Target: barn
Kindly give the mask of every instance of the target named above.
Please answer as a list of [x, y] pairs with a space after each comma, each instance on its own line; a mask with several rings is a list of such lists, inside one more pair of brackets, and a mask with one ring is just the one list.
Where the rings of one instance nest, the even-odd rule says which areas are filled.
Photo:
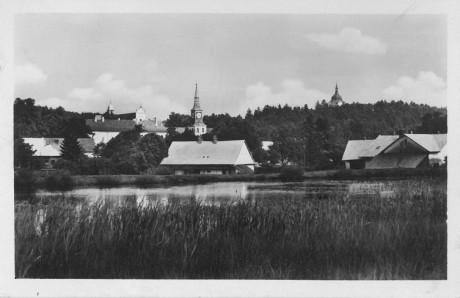
[[374, 140], [354, 140], [348, 141], [342, 160], [344, 161], [347, 169], [356, 169], [403, 168], [421, 168], [433, 165], [433, 163], [442, 164], [444, 159], [447, 155], [447, 134], [402, 134], [398, 136], [380, 135]]
[[168, 157], [161, 162], [161, 165], [172, 169], [176, 175], [193, 174], [250, 174], [254, 173], [254, 167], [255, 163], [250, 153], [244, 140], [220, 141], [219, 142], [215, 139], [212, 141], [202, 141], [200, 137], [197, 141], [172, 142], [168, 153]]

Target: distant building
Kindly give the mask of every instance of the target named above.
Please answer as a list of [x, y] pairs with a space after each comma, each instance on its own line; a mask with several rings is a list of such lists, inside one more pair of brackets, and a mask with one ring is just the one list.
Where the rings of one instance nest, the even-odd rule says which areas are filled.
[[262, 149], [266, 151], [269, 151], [271, 146], [273, 146], [273, 141], [262, 141]]
[[342, 160], [344, 161], [347, 169], [358, 169], [397, 168], [420, 168], [427, 167], [435, 163], [439, 165], [443, 163], [444, 159], [447, 155], [447, 134], [402, 134], [399, 136], [379, 135], [375, 140], [355, 140], [349, 141], [344, 152]]
[[[38, 158], [44, 162], [44, 168], [51, 168], [57, 160], [61, 159], [61, 146], [64, 138], [24, 138], [24, 143], [31, 145], [33, 151], [35, 149], [34, 157]], [[84, 154], [89, 157], [93, 157], [94, 155], [95, 141], [91, 138], [78, 138], [77, 140], [81, 146]]]
[[331, 98], [331, 100], [328, 105], [333, 107], [338, 106], [340, 106], [344, 104], [344, 103], [341, 96], [338, 92], [338, 88], [337, 83], [335, 89], [335, 93]]
[[[102, 114], [97, 114], [94, 119], [86, 119], [86, 124], [90, 127], [93, 132], [93, 138], [96, 144], [101, 143], [106, 143], [119, 134], [120, 132], [127, 131], [134, 129], [135, 125], [141, 125], [142, 129], [141, 135], [152, 133], [165, 137], [167, 133], [167, 127], [164, 126], [164, 122], [157, 121], [156, 117], [151, 120], [147, 118], [146, 113], [142, 105], [137, 109], [135, 113], [118, 114], [114, 114], [114, 107], [111, 101], [106, 112]], [[194, 122], [192, 126], [188, 127], [176, 127], [177, 133], [182, 133], [189, 129], [194, 131], [194, 134], [198, 136], [211, 132], [213, 128], [208, 128], [207, 126], [203, 121], [203, 111], [200, 105], [198, 93], [198, 88], [196, 83], [194, 102], [191, 112]]]
[[244, 140], [222, 141], [218, 142], [216, 138], [212, 141], [202, 141], [199, 135], [198, 141], [178, 142], [172, 142], [168, 153], [168, 157], [161, 162], [161, 165], [173, 169], [176, 175], [191, 174], [227, 174], [254, 173], [254, 167], [255, 163], [250, 153]]
[[90, 127], [93, 132], [92, 138], [96, 144], [101, 143], [106, 143], [116, 136], [121, 132], [126, 131], [133, 130], [136, 125], [141, 125], [142, 129], [141, 136], [150, 133], [155, 133], [161, 136], [165, 137], [167, 133], [167, 129], [162, 122], [159, 121], [155, 118], [151, 120], [147, 118], [146, 113], [142, 105], [137, 109], [135, 113], [118, 114], [114, 114], [114, 109], [111, 101], [106, 112], [103, 114], [97, 114], [94, 119], [86, 119], [86, 124]]

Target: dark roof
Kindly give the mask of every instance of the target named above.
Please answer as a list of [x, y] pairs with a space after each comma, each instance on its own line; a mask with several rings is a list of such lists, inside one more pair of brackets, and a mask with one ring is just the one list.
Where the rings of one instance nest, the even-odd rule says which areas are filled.
[[136, 124], [135, 121], [131, 120], [110, 120], [98, 121], [94, 121], [94, 119], [86, 119], [86, 124], [90, 127], [92, 131], [107, 131], [118, 132], [133, 130]]
[[107, 111], [101, 115], [105, 117], [105, 119], [119, 120], [117, 119], [124, 120], [132, 120], [136, 118], [136, 113], [132, 113], [116, 114], [112, 114]]
[[[132, 120], [114, 120], [94, 121], [94, 119], [87, 119], [86, 124], [90, 127], [92, 131], [104, 131], [117, 132], [128, 131], [134, 129], [136, 122]], [[146, 132], [166, 132], [167, 128], [161, 123], [159, 124], [154, 121], [150, 120], [140, 122], [142, 130]]]

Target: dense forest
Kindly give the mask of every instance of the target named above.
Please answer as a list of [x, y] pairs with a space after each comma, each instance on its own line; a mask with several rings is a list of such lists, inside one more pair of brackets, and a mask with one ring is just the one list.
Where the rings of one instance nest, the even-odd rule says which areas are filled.
[[[351, 103], [338, 107], [329, 107], [325, 102], [316, 104], [315, 108], [282, 106], [265, 106], [254, 111], [248, 110], [245, 116], [231, 116], [227, 114], [213, 114], [204, 116], [203, 120], [209, 128], [213, 128], [212, 132], [203, 136], [203, 140], [211, 140], [214, 135], [220, 140], [229, 140], [244, 139], [248, 146], [255, 160], [262, 164], [287, 163], [299, 164], [306, 169], [326, 169], [340, 167], [342, 155], [348, 140], [365, 139], [372, 139], [381, 134], [397, 134], [403, 132], [424, 133], [447, 133], [447, 109], [399, 101], [380, 101], [374, 104]], [[15, 139], [26, 137], [64, 137], [69, 138], [86, 137], [90, 132], [83, 119], [95, 117], [90, 113], [82, 114], [66, 111], [61, 107], [54, 109], [46, 107], [36, 106], [33, 99], [16, 99], [14, 106], [14, 127]], [[98, 155], [106, 165], [112, 161], [123, 164], [122, 169], [129, 168], [129, 173], [141, 172], [159, 165], [160, 160], [155, 156], [150, 156], [148, 152], [151, 148], [161, 148], [161, 157], [165, 154], [162, 141], [151, 136], [147, 139], [155, 143], [153, 147], [140, 139], [130, 140], [134, 134], [125, 133], [112, 140], [105, 146], [97, 146]], [[175, 127], [186, 127], [193, 124], [193, 117], [172, 112], [164, 124], [169, 128], [164, 142], [168, 147], [172, 141], [197, 140], [192, 131], [186, 131], [181, 134], [175, 131]], [[273, 145], [268, 152], [262, 150], [261, 141], [273, 141]], [[120, 147], [127, 148], [125, 144], [133, 144], [129, 154], [121, 155]], [[152, 165], [143, 165], [139, 160], [151, 161]], [[130, 159], [123, 160], [122, 156], [130, 156]], [[18, 140], [18, 148], [22, 146]]]

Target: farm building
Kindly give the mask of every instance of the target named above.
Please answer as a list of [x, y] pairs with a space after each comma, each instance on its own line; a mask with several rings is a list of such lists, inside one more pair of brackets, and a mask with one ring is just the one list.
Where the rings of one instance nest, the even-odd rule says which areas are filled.
[[178, 142], [172, 142], [168, 153], [168, 157], [163, 160], [161, 165], [171, 168], [176, 175], [191, 174], [227, 174], [254, 173], [254, 167], [255, 163], [248, 149], [244, 140], [222, 141], [212, 140], [214, 141], [201, 141], [200, 136], [198, 141]]
[[[51, 168], [57, 160], [61, 159], [61, 150], [60, 148], [64, 138], [23, 138], [24, 142], [32, 146], [32, 150], [35, 150], [34, 156], [42, 160], [45, 168]], [[93, 152], [95, 145], [93, 138], [78, 138], [77, 140], [81, 146], [84, 154], [89, 157], [93, 157], [94, 156]]]
[[370, 169], [385, 168], [418, 168], [427, 167], [434, 164], [442, 164], [447, 154], [447, 134], [402, 134], [398, 136], [381, 135], [374, 140], [355, 140], [349, 141], [344, 152], [342, 160], [344, 161], [347, 169], [361, 169], [366, 168]]

